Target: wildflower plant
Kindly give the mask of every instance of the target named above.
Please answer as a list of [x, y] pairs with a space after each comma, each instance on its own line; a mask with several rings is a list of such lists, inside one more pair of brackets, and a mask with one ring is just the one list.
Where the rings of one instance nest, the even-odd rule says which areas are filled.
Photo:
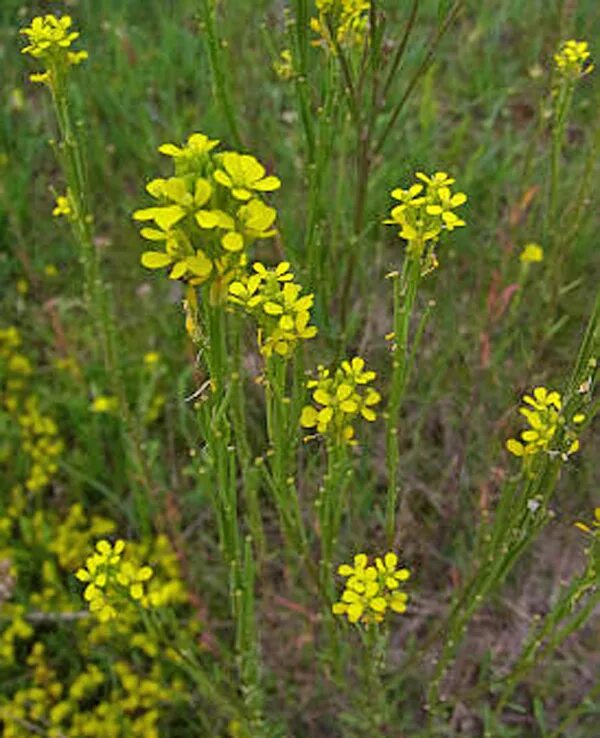
[[391, 341], [392, 370], [391, 389], [386, 418], [386, 460], [388, 475], [388, 488], [386, 504], [386, 529], [388, 544], [392, 546], [396, 533], [396, 510], [399, 492], [398, 485], [398, 428], [400, 408], [411, 370], [411, 358], [415, 353], [429, 313], [424, 313], [411, 348], [409, 338], [409, 327], [421, 278], [439, 266], [435, 250], [439, 241], [444, 234], [466, 225], [465, 221], [454, 211], [466, 202], [467, 196], [461, 192], [453, 192], [454, 179], [444, 172], [439, 171], [430, 176], [420, 172], [415, 173], [417, 181], [406, 189], [398, 187], [392, 191], [392, 197], [399, 201], [385, 223], [399, 226], [398, 236], [406, 241], [406, 254], [401, 271], [395, 270], [386, 275], [393, 280], [393, 331], [387, 336]]

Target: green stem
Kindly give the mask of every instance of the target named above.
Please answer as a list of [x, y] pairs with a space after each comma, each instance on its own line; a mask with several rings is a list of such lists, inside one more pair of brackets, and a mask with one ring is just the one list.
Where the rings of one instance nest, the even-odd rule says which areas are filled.
[[213, 78], [216, 97], [221, 107], [228, 124], [233, 141], [239, 149], [242, 145], [238, 122], [231, 96], [223, 51], [223, 43], [220, 39], [217, 32], [217, 4], [215, 0], [201, 0], [200, 8], [203, 29], [206, 31], [208, 52]]
[[411, 361], [409, 349], [409, 334], [410, 324], [421, 274], [420, 259], [406, 256], [401, 274], [393, 277], [393, 326], [394, 330], [392, 356], [392, 367], [391, 390], [386, 419], [386, 462], [388, 477], [388, 485], [386, 503], [386, 535], [388, 546], [393, 547], [396, 536], [396, 518], [399, 492], [398, 487], [398, 466], [399, 462], [398, 429], [400, 410], [406, 388]]

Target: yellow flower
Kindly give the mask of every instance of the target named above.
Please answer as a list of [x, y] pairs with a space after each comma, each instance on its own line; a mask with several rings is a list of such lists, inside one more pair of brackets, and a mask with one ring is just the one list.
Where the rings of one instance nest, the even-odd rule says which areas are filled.
[[[321, 38], [313, 45], [322, 45], [332, 53], [336, 53], [336, 43], [341, 46], [350, 47], [360, 46], [363, 41], [367, 27], [370, 7], [370, 0], [317, 0], [316, 5], [320, 15], [310, 19], [310, 27]], [[335, 35], [332, 37], [330, 28]]]
[[82, 596], [89, 604], [90, 612], [94, 613], [102, 623], [118, 618], [118, 606], [129, 598], [145, 607], [151, 605], [145, 585], [153, 576], [153, 568], [144, 565], [140, 567], [129, 561], [123, 561], [123, 555], [126, 545], [123, 540], [117, 540], [113, 546], [108, 540], [104, 539], [97, 542], [95, 552], [86, 559], [85, 566], [76, 571], [75, 576], [81, 582], [87, 584]]
[[201, 133], [192, 133], [188, 138], [186, 143], [182, 148], [171, 143], [166, 143], [161, 145], [158, 150], [161, 153], [174, 159], [176, 171], [179, 175], [204, 169], [209, 153], [219, 144], [219, 140], [212, 140], [207, 136]]
[[71, 205], [70, 199], [68, 195], [59, 195], [56, 199], [56, 205], [52, 211], [52, 215], [56, 217], [62, 217], [60, 216], [68, 217], [72, 216], [73, 212]]
[[118, 410], [118, 399], [113, 396], [98, 395], [93, 401], [90, 408], [93, 413], [116, 413]]
[[589, 73], [593, 70], [594, 65], [589, 62], [590, 54], [588, 43], [584, 41], [578, 41], [570, 39], [561, 43], [559, 50], [555, 53], [554, 58], [557, 70], [560, 75], [570, 80], [574, 80]]
[[312, 397], [315, 405], [307, 405], [302, 410], [300, 422], [304, 428], [316, 428], [318, 433], [329, 436], [335, 444], [355, 443], [353, 421], [360, 416], [370, 422], [376, 420], [376, 412], [372, 407], [380, 402], [381, 396], [377, 391], [367, 385], [376, 378], [375, 372], [365, 370], [365, 361], [359, 357], [355, 357], [350, 361], [343, 361], [332, 377], [329, 370], [319, 365], [317, 379], [307, 381], [307, 387], [313, 390]]
[[51, 14], [33, 18], [30, 26], [19, 31], [27, 37], [29, 44], [21, 50], [23, 54], [28, 54], [46, 65], [46, 70], [42, 73], [31, 75], [30, 79], [35, 82], [40, 82], [52, 84], [57, 81], [57, 76], [65, 73], [72, 66], [77, 65], [89, 57], [87, 51], [70, 51], [71, 44], [80, 36], [78, 32], [71, 30], [72, 20], [68, 15], [58, 18]]
[[286, 81], [290, 80], [294, 74], [294, 69], [292, 55], [291, 51], [288, 48], [281, 51], [278, 61], [273, 63], [273, 68], [278, 77], [283, 80]]
[[152, 351], [154, 352], [148, 352], [144, 355], [143, 360], [144, 364], [149, 367], [154, 366], [159, 363], [160, 359], [160, 353]]
[[310, 339], [316, 335], [317, 327], [309, 325], [310, 313], [314, 299], [313, 294], [301, 295], [302, 287], [293, 281], [293, 275], [289, 270], [289, 262], [282, 262], [273, 269], [267, 269], [261, 262], [254, 262], [253, 273], [229, 284], [229, 300], [234, 304], [241, 306], [256, 319], [258, 326], [258, 339], [261, 352], [267, 358], [274, 353], [283, 357], [290, 356], [299, 341]]
[[408, 595], [399, 589], [400, 583], [406, 581], [410, 576], [409, 570], [405, 568], [398, 569], [398, 557], [394, 552], [388, 552], [382, 557], [375, 557], [375, 566], [369, 564], [367, 554], [361, 553], [354, 556], [354, 567], [344, 563], [338, 567], [338, 573], [347, 579], [341, 599], [332, 605], [332, 612], [337, 615], [346, 616], [351, 623], [361, 622], [367, 624], [373, 622], [378, 623], [382, 622], [388, 609], [398, 613], [405, 613]]
[[[511, 438], [506, 441], [506, 447], [509, 452], [518, 457], [529, 457], [541, 452], [550, 450], [554, 438], [563, 420], [561, 415], [562, 407], [562, 400], [560, 394], [556, 391], [549, 391], [546, 387], [540, 386], [534, 388], [532, 395], [523, 395], [523, 403], [519, 411], [529, 423], [529, 428], [521, 432], [521, 440]], [[574, 453], [579, 449], [579, 443], [575, 431], [570, 428], [565, 427], [566, 455]], [[582, 413], [577, 413], [571, 419], [572, 423], [578, 425], [586, 419]]]
[[524, 246], [519, 258], [522, 263], [531, 263], [542, 262], [544, 254], [543, 249], [541, 246], [535, 243], [529, 243]]
[[443, 231], [452, 231], [456, 228], [464, 226], [465, 222], [453, 211], [466, 202], [467, 196], [461, 192], [452, 193], [451, 187], [455, 180], [442, 171], [430, 176], [418, 171], [415, 176], [419, 180], [407, 189], [397, 188], [392, 191], [392, 197], [401, 203], [391, 210], [391, 217], [384, 222], [400, 226], [399, 236], [408, 242], [407, 252], [410, 257], [421, 258], [429, 266], [435, 262], [434, 246]]
[[265, 168], [256, 158], [250, 155], [244, 155], [231, 151], [218, 155], [217, 161], [221, 168], [216, 169], [213, 176], [218, 183], [229, 189], [234, 198], [243, 201], [250, 200], [254, 192], [268, 192], [278, 189], [282, 183], [276, 176], [265, 176]]

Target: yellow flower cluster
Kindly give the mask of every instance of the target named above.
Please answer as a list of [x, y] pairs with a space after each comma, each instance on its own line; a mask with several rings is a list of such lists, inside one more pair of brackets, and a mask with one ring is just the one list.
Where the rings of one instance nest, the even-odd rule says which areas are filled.
[[539, 245], [535, 243], [527, 243], [524, 247], [519, 257], [520, 261], [525, 264], [543, 262], [544, 253], [543, 248]]
[[64, 195], [60, 195], [56, 197], [56, 204], [51, 214], [55, 217], [63, 217], [70, 218], [73, 214], [73, 209], [71, 199], [68, 194]]
[[334, 53], [338, 45], [342, 47], [356, 47], [362, 45], [367, 30], [370, 7], [370, 0], [316, 0], [316, 5], [318, 12], [318, 17], [311, 18], [310, 23], [311, 29], [319, 36], [319, 40], [315, 41], [313, 45], [321, 45]]
[[389, 610], [398, 613], [405, 613], [407, 605], [408, 595], [400, 589], [400, 584], [410, 578], [410, 571], [406, 568], [398, 568], [398, 557], [394, 552], [388, 552], [382, 557], [375, 557], [375, 565], [369, 565], [368, 555], [361, 553], [354, 556], [354, 567], [344, 563], [338, 567], [338, 573], [346, 578], [345, 587], [340, 600], [332, 605], [332, 611], [335, 615], [346, 616], [350, 623], [361, 622], [365, 624], [382, 622]]
[[130, 561], [122, 561], [125, 544], [124, 540], [117, 540], [113, 546], [105, 538], [96, 544], [96, 551], [86, 559], [85, 567], [78, 569], [75, 576], [82, 582], [87, 583], [83, 596], [89, 604], [90, 611], [95, 614], [102, 623], [117, 618], [117, 607], [126, 596], [147, 607], [152, 603], [144, 585], [153, 575], [153, 569], [148, 566], [138, 567]]
[[[534, 388], [532, 395], [523, 395], [523, 404], [519, 411], [527, 420], [529, 428], [521, 432], [521, 440], [511, 438], [507, 440], [506, 447], [509, 452], [518, 457], [529, 457], [541, 452], [549, 451], [559, 427], [563, 426], [565, 422], [561, 414], [562, 406], [562, 400], [560, 394], [556, 391], [549, 391], [546, 387], [540, 386]], [[575, 430], [565, 427], [566, 454], [575, 453], [579, 448], [579, 442]], [[576, 426], [585, 421], [585, 414], [578, 413], [573, 416], [572, 421]]]
[[413, 258], [420, 258], [426, 269], [435, 267], [437, 263], [434, 251], [435, 245], [443, 231], [452, 231], [458, 227], [464, 226], [465, 222], [453, 210], [466, 202], [467, 196], [461, 192], [453, 193], [451, 187], [456, 181], [443, 172], [436, 172], [432, 177], [418, 171], [415, 175], [418, 181], [407, 189], [395, 188], [390, 195], [401, 203], [394, 207], [386, 223], [400, 226], [399, 236], [407, 241], [407, 254]]
[[100, 414], [115, 414], [118, 412], [119, 408], [118, 398], [110, 395], [97, 395], [92, 402], [90, 406], [91, 413]]
[[28, 458], [28, 470], [25, 485], [30, 492], [41, 491], [50, 484], [58, 469], [58, 460], [64, 449], [55, 420], [41, 412], [39, 398], [34, 394], [27, 394], [28, 385], [34, 372], [30, 360], [20, 352], [21, 337], [15, 326], [0, 330], [0, 389], [2, 404], [19, 430], [19, 448]]
[[90, 663], [69, 682], [60, 671], [50, 665], [44, 644], [38, 640], [32, 647], [26, 661], [30, 671], [29, 685], [18, 690], [0, 708], [0, 719], [3, 723], [3, 737], [8, 738], [28, 738], [32, 735], [42, 734], [51, 738], [159, 738], [159, 720], [168, 705], [185, 699], [185, 686], [179, 678], [167, 681], [157, 661], [142, 675], [128, 663], [120, 659], [115, 662], [110, 673], [105, 673], [95, 663]]
[[266, 205], [259, 195], [280, 188], [280, 179], [267, 175], [264, 167], [252, 156], [231, 151], [217, 153], [213, 151], [219, 142], [199, 133], [193, 133], [183, 147], [165, 143], [158, 150], [173, 159], [175, 176], [165, 179], [155, 179], [147, 184], [147, 192], [158, 201], [157, 205], [134, 212], [134, 219], [151, 224], [142, 228], [141, 235], [148, 240], [163, 244], [164, 250], [143, 252], [141, 262], [148, 269], [170, 268], [169, 278], [182, 281], [192, 286], [209, 284], [211, 301], [220, 302], [227, 297], [227, 286], [240, 272], [247, 260], [247, 250], [256, 240], [273, 236], [276, 210]]
[[332, 375], [329, 370], [322, 366], [318, 366], [318, 378], [307, 381], [307, 388], [312, 390], [312, 397], [315, 405], [308, 405], [303, 408], [300, 421], [304, 428], [316, 428], [318, 433], [328, 436], [334, 444], [355, 443], [353, 421], [359, 416], [370, 422], [376, 420], [376, 412], [372, 407], [380, 402], [381, 396], [375, 389], [366, 386], [377, 377], [374, 371], [366, 370], [364, 359], [355, 356], [351, 361], [344, 360]]
[[70, 51], [71, 44], [79, 37], [79, 33], [72, 30], [72, 20], [68, 15], [58, 18], [51, 14], [34, 17], [30, 26], [19, 31], [27, 37], [28, 45], [22, 49], [22, 54], [27, 54], [40, 61], [45, 67], [44, 72], [31, 75], [30, 79], [35, 82], [43, 82], [51, 85], [56, 83], [64, 76], [71, 66], [77, 65], [88, 58], [88, 51]]
[[58, 427], [51, 417], [44, 415], [40, 412], [38, 398], [33, 395], [26, 398], [23, 408], [18, 417], [21, 432], [22, 450], [29, 456], [30, 462], [29, 475], [25, 483], [26, 488], [33, 492], [37, 492], [48, 486], [58, 470], [57, 460], [64, 450], [64, 444], [58, 433]]
[[294, 277], [288, 262], [281, 262], [274, 268], [268, 269], [260, 262], [255, 262], [252, 266], [252, 272], [231, 283], [229, 287], [229, 300], [234, 304], [241, 306], [254, 317], [258, 325], [258, 340], [261, 353], [268, 358], [274, 353], [283, 357], [289, 357], [299, 341], [309, 339], [316, 335], [318, 329], [310, 324], [310, 310], [314, 301], [314, 294], [302, 295], [302, 287], [293, 281]]
[[594, 65], [589, 62], [590, 54], [588, 43], [584, 41], [577, 41], [572, 39], [562, 42], [554, 57], [556, 68], [560, 75], [569, 80], [574, 80], [593, 71]]

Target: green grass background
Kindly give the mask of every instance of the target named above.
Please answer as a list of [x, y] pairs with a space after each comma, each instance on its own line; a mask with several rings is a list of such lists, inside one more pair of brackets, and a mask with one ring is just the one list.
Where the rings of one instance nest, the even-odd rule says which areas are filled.
[[[561, 278], [564, 290], [556, 312], [549, 315], [545, 298], [546, 263], [532, 266], [506, 352], [506, 314], [497, 317], [499, 295], [518, 278], [518, 252], [527, 241], [540, 241], [549, 145], [548, 125], [537, 126], [549, 84], [553, 52], [561, 38], [586, 38], [596, 53], [600, 47], [600, 7], [595, 0], [552, 2], [540, 0], [471, 0], [440, 46], [435, 63], [417, 89], [389, 139], [368, 189], [368, 221], [374, 225], [363, 247], [352, 303], [353, 330], [347, 350], [364, 352], [385, 378], [385, 333], [391, 328], [389, 289], [383, 275], [400, 264], [402, 247], [390, 229], [380, 225], [390, 206], [389, 190], [409, 183], [415, 170], [451, 172], [470, 200], [464, 209], [467, 224], [440, 248], [441, 268], [423, 283], [418, 310], [435, 301], [404, 411], [402, 481], [407, 493], [403, 554], [414, 570], [415, 613], [398, 628], [395, 654], [407, 639], [418, 638], [426, 621], [442, 612], [455, 575], [468, 563], [475, 526], [512, 462], [502, 448], [504, 439], [515, 431], [515, 407], [523, 391], [537, 383], [560, 384], [571, 366], [600, 277], [597, 157], [589, 155], [599, 128], [600, 83], [597, 70], [578, 84], [568, 132], [559, 194], [562, 211], [569, 213], [587, 160], [592, 160], [588, 205]], [[89, 395], [104, 391], [102, 371], [89, 360], [94, 337], [82, 318], [80, 270], [68, 231], [50, 217], [54, 194], [63, 188], [49, 141], [52, 117], [46, 94], [28, 82], [29, 61], [20, 55], [17, 31], [37, 12], [70, 11], [91, 57], [77, 72], [76, 98], [89, 160], [97, 239], [113, 289], [130, 394], [139, 392], [141, 355], [154, 348], [165, 357], [167, 408], [145, 441], [154, 476], [178, 496], [198, 556], [192, 557], [200, 585], [215, 604], [223, 590], [218, 574], [205, 571], [204, 561], [217, 559], [211, 523], [187, 451], [196, 441], [192, 411], [183, 399], [193, 388], [193, 353], [184, 334], [177, 287], [139, 266], [142, 244], [130, 216], [145, 199], [143, 184], [164, 166], [155, 150], [161, 142], [180, 142], [196, 130], [233, 145], [215, 97], [196, 3], [188, 0], [113, 0], [26, 4], [3, 0], [0, 9], [0, 324], [18, 323], [45, 376], [45, 392], [54, 399], [69, 446], [59, 503], [78, 498], [121, 517], [126, 530], [137, 531], [112, 419], [88, 419]], [[301, 276], [306, 276], [303, 242], [307, 196], [302, 157], [303, 143], [292, 86], [275, 77], [269, 45], [278, 52], [286, 45], [283, 1], [228, 0], [217, 30], [224, 40], [233, 98], [245, 146], [279, 175], [284, 185], [273, 197], [282, 228], [274, 251], [261, 252], [266, 261], [285, 251]], [[581, 455], [570, 464], [555, 502], [556, 519], [494, 603], [477, 616], [469, 644], [452, 676], [454, 689], [467, 691], [513, 653], [531, 616], [547, 607], [560, 583], [582, 560], [582, 540], [571, 524], [598, 504], [600, 442], [588, 431]], [[301, 711], [276, 678], [296, 671], [309, 679], [311, 665], [286, 637], [299, 626], [274, 600], [283, 586], [277, 560], [260, 583], [266, 656], [272, 679], [298, 735], [329, 736], [332, 698], [314, 693], [308, 684]], [[540, 697], [551, 715], [564, 703], [573, 703], [595, 681], [600, 661], [598, 619], [529, 682], [515, 736], [544, 735], [531, 705]], [[375, 430], [361, 460], [347, 549], [381, 531], [377, 505], [385, 486], [383, 441]], [[352, 180], [348, 162], [332, 160], [321, 203], [322, 250], [332, 259], [344, 253], [351, 235]], [[442, 3], [426, 0], [392, 95], [399, 95], [420, 57]], [[316, 312], [322, 336], [309, 350], [310, 362], [327, 361], [340, 349], [335, 295]], [[76, 388], [51, 372], [51, 359], [67, 351], [85, 366], [86, 384]], [[456, 735], [477, 735], [477, 706], [455, 713]], [[404, 3], [386, 3], [397, 28], [402, 29]], [[573, 734], [574, 738], [595, 738], [593, 717]], [[410, 691], [411, 673], [398, 675], [398, 691]], [[45, 277], [42, 268], [51, 263], [59, 269], [56, 280]], [[19, 278], [30, 284], [26, 297], [16, 293]], [[309, 457], [305, 495], [314, 478]], [[318, 67], [322, 52], [315, 48], [310, 59]], [[329, 284], [308, 286], [332, 294]]]

